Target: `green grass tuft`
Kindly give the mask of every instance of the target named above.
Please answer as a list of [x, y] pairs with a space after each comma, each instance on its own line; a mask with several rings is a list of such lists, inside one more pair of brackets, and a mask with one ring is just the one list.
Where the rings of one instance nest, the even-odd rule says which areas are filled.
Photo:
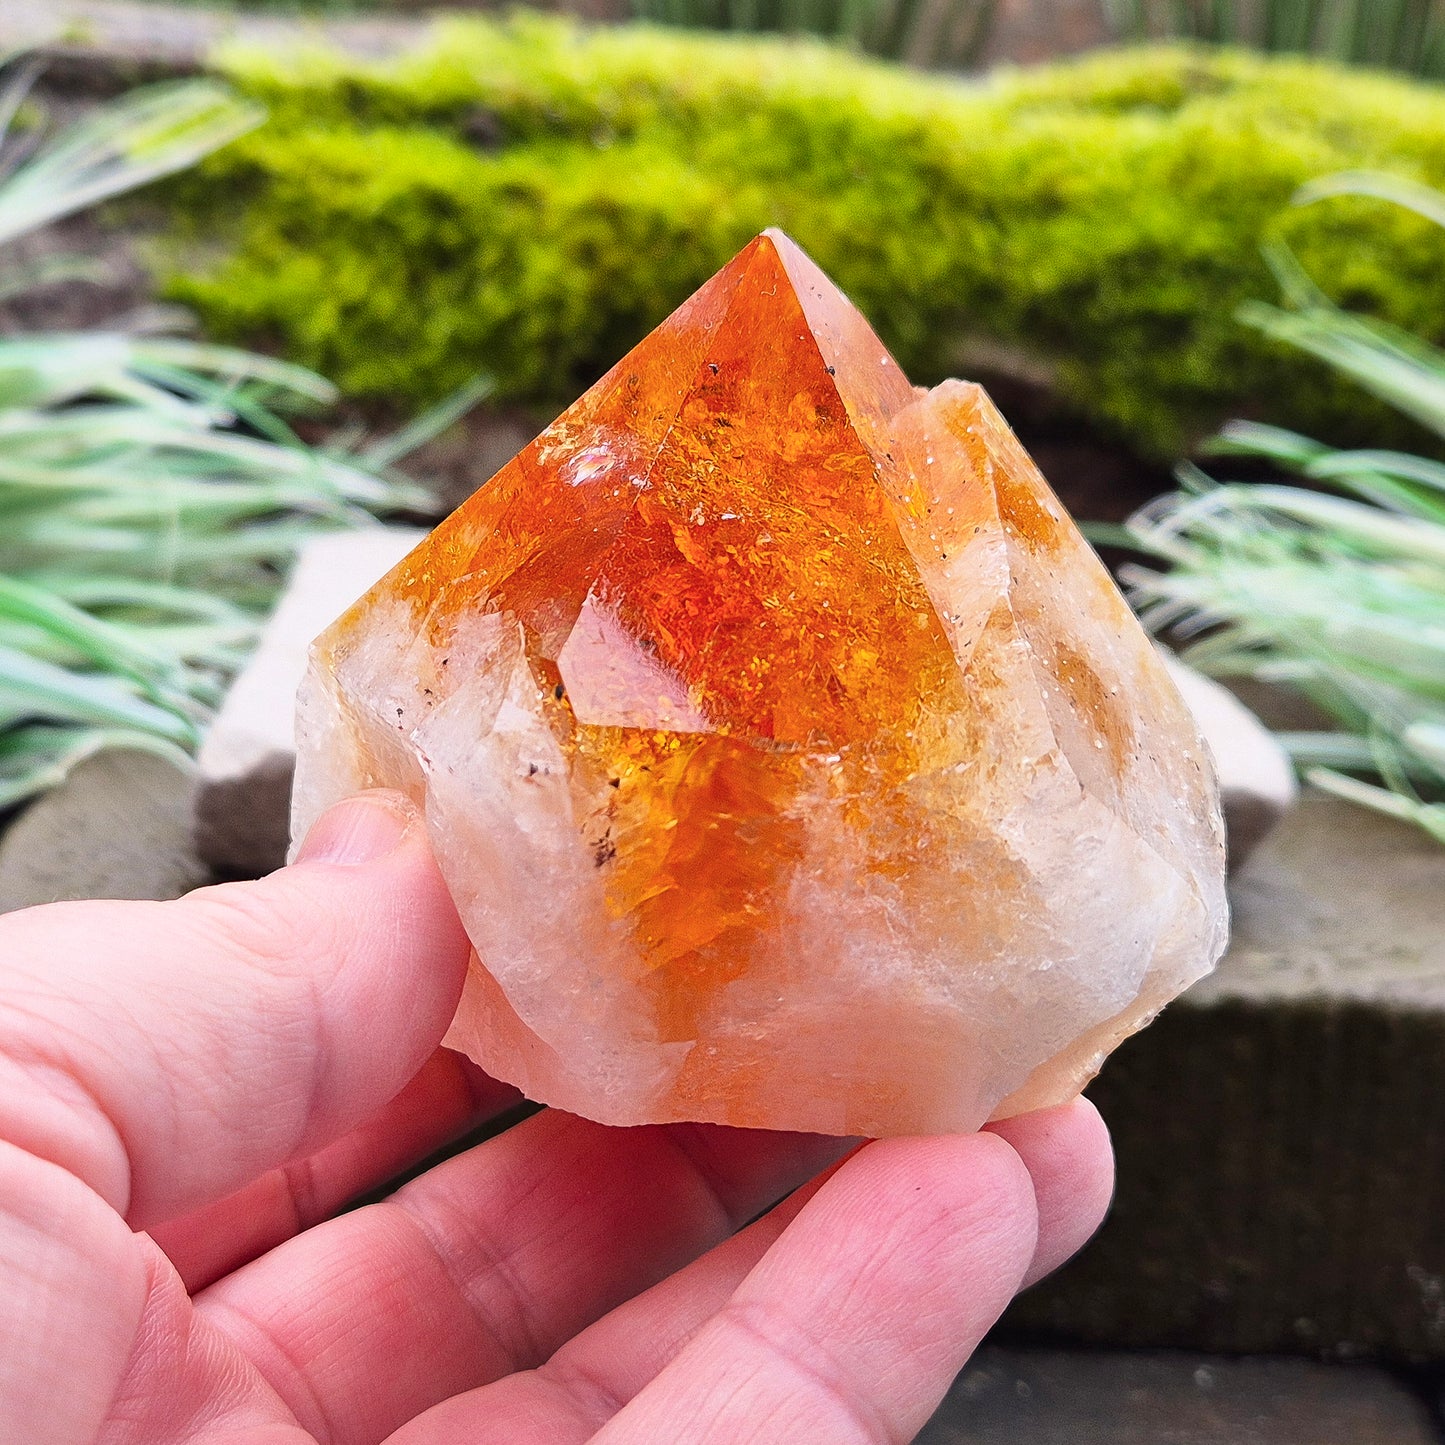
[[[428, 505], [428, 497], [394, 469], [396, 445], [361, 454], [302, 445], [282, 416], [333, 401], [334, 389], [317, 375], [284, 362], [192, 340], [117, 333], [0, 336], [0, 809], [58, 782], [73, 763], [102, 746], [123, 744], [179, 755], [194, 747], [228, 677], [244, 658], [297, 546], [320, 529], [369, 524], [374, 511]], [[257, 124], [258, 110], [208, 82], [138, 91], [68, 129], [0, 180], [0, 243], [188, 164]], [[59, 263], [28, 273], [0, 253], [0, 293], [12, 295], [78, 268]], [[21, 67], [0, 90], [0, 139], [31, 73]], [[416, 442], [427, 429], [419, 424], [402, 441]]]
[[[1183, 469], [1184, 489], [1147, 506], [1126, 529], [1136, 547], [1170, 564], [1168, 572], [1132, 567], [1123, 574], [1145, 623], [1199, 637], [1184, 655], [1215, 675], [1255, 677], [1295, 688], [1338, 722], [1340, 732], [1290, 734], [1284, 740], [1308, 777], [1331, 792], [1417, 823], [1445, 843], [1445, 466], [1435, 459], [1387, 449], [1340, 450], [1278, 427], [1238, 422], [1225, 429], [1214, 448], [1217, 453], [1265, 459], [1311, 485], [1217, 485], [1194, 466]], [[1445, 438], [1445, 352], [1394, 328], [1340, 311], [1317, 293], [1287, 255], [1275, 259], [1286, 288], [1286, 308], [1248, 307], [1244, 320], [1309, 354]], [[1387, 195], [1445, 224], [1445, 196], [1401, 186], [1388, 177], [1346, 178], [1302, 195], [1309, 202], [1327, 189]]]

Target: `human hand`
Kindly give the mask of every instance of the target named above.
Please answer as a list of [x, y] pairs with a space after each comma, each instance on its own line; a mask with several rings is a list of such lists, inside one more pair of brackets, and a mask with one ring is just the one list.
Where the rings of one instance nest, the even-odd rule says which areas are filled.
[[438, 1045], [461, 990], [469, 949], [413, 811], [396, 795], [372, 794], [339, 806], [316, 824], [297, 864], [259, 882], [204, 889], [176, 903], [65, 903], [0, 917], [0, 1439], [35, 1445], [194, 1442], [230, 1445], [468, 1442], [472, 1445], [754, 1445], [800, 1441], [847, 1445], [906, 1440], [919, 1429], [978, 1340], [1018, 1288], [1062, 1262], [1098, 1225], [1112, 1184], [1106, 1133], [1087, 1103], [1014, 1120], [979, 1135], [869, 1143], [754, 1223], [741, 1225], [837, 1160], [840, 1140], [689, 1125], [614, 1130], [548, 1110], [423, 1175], [381, 1203], [333, 1218], [342, 1204], [515, 1101], [516, 1095]]

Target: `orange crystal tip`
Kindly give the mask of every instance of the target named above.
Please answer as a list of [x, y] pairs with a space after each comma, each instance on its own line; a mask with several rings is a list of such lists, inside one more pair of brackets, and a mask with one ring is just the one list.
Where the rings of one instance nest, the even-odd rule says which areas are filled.
[[887, 460], [887, 423], [917, 394], [859, 312], [786, 235], [770, 230], [757, 238], [442, 526], [395, 575], [390, 585], [443, 627], [446, 616], [477, 609], [510, 612], [522, 620], [534, 659], [554, 665], [580, 723], [736, 733], [759, 739], [840, 747], [907, 713], [900, 691], [941, 686], [953, 668], [947, 644], [877, 479]]

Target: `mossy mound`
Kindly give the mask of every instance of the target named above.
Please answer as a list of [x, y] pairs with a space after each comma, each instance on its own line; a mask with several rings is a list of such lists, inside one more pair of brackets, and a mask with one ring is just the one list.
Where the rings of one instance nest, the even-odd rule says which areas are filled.
[[1445, 340], [1445, 234], [1381, 202], [1338, 200], [1290, 209], [1300, 183], [1343, 168], [1385, 167], [1435, 183], [1445, 182], [1445, 93], [1431, 86], [1309, 62], [1175, 47], [1125, 51], [969, 82], [908, 72], [808, 43], [704, 36], [637, 26], [594, 30], [536, 17], [441, 22], [421, 51], [380, 65], [318, 49], [283, 56], [233, 48], [219, 67], [272, 108], [270, 124], [214, 159], [178, 194], [181, 206], [227, 239], [225, 256], [171, 278], [170, 294], [195, 306], [218, 335], [271, 341], [360, 396], [425, 402], [484, 368], [507, 397], [555, 404], [575, 394], [765, 225], [780, 224], [855, 298], [916, 380], [931, 383], [990, 347], [1039, 368], [1083, 415], [1150, 455], [1169, 455], [1229, 413], [1259, 411], [1345, 441], [1360, 429], [1358, 394], [1237, 324], [1238, 303], [1274, 293], [1258, 247], [1267, 234], [1285, 237], [1332, 296]]

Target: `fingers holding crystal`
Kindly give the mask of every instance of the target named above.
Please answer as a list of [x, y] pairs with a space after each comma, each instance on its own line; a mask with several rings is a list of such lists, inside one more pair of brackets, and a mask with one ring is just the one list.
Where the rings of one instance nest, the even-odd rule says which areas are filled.
[[322, 1224], [216, 1284], [197, 1298], [198, 1312], [239, 1346], [310, 1431], [336, 1445], [378, 1438], [442, 1399], [540, 1365], [588, 1324], [705, 1251], [836, 1156], [842, 1140], [688, 1125], [616, 1130], [550, 1110], [426, 1174], [383, 1203]]
[[[572, 1409], [604, 1397], [621, 1403], [635, 1395], [712, 1315], [725, 1307], [732, 1293], [828, 1179], [824, 1175], [709, 1254], [606, 1317], [567, 1345], [536, 1377], [517, 1376], [498, 1389], [532, 1395], [540, 1406], [561, 1393], [573, 1402]], [[1038, 1234], [1034, 1256], [1023, 1282], [1026, 1287], [1053, 1270], [1078, 1250], [1099, 1225], [1110, 1199], [1113, 1178], [1112, 1157], [1107, 1130], [1092, 1103], [1080, 1101], [990, 1127], [1017, 1152], [1032, 1180], [1038, 1218]], [[557, 1387], [571, 1381], [590, 1387], [590, 1392]], [[600, 1428], [605, 1418], [591, 1420], [591, 1429]], [[848, 1170], [851, 1160], [829, 1172]], [[558, 1433], [558, 1444], [571, 1437]]]

